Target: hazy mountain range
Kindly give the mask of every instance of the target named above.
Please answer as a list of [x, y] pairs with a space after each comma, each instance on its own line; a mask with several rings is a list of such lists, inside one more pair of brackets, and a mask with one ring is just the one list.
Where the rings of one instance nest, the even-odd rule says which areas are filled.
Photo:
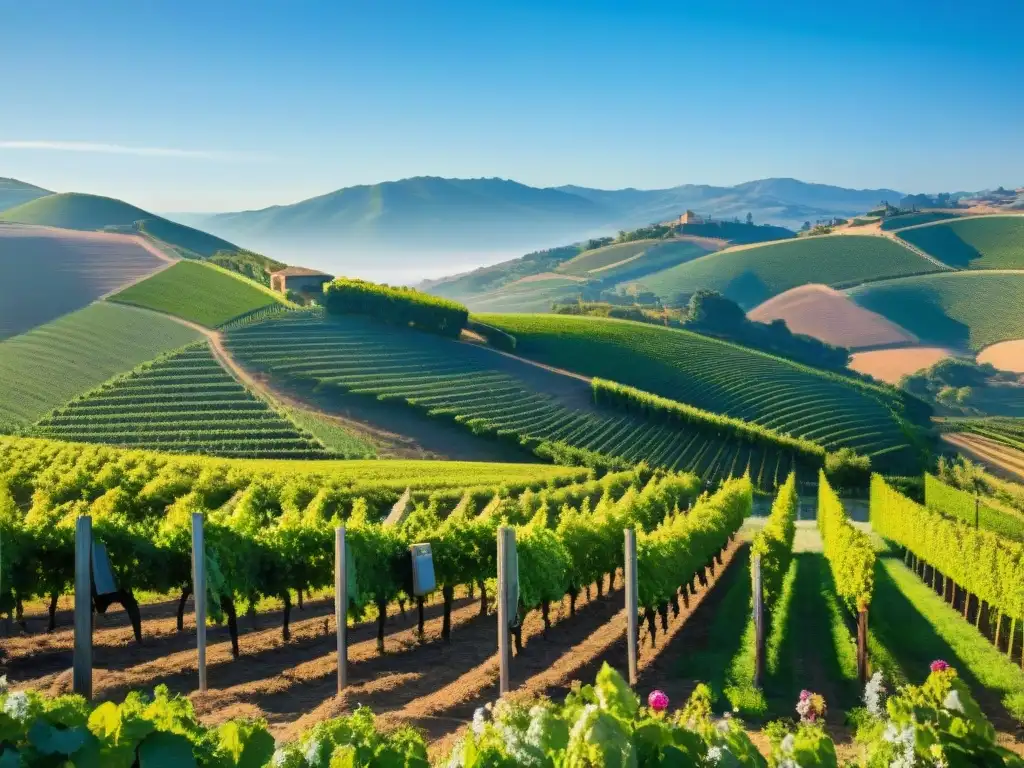
[[[166, 214], [167, 218], [199, 229], [287, 263], [317, 267], [330, 272], [398, 282], [441, 277], [520, 256], [525, 252], [564, 244], [677, 217], [687, 209], [720, 218], [745, 218], [751, 212], [755, 222], [797, 228], [806, 220], [863, 213], [881, 200], [898, 201], [903, 193], [888, 189], [857, 190], [784, 178], [753, 181], [730, 187], [690, 184], [659, 190], [602, 190], [576, 186], [538, 188], [503, 179], [454, 179], [421, 177], [348, 188], [292, 204], [252, 211], [212, 214]], [[53, 193], [25, 182], [0, 178], [0, 212]], [[89, 205], [90, 221], [98, 227], [124, 224], [120, 221], [94, 221], [96, 206]]]
[[169, 217], [291, 263], [300, 262], [338, 272], [355, 271], [378, 277], [432, 277], [514, 256], [533, 249], [553, 246], [673, 218], [687, 209], [721, 218], [744, 217], [751, 212], [756, 223], [771, 223], [796, 228], [806, 220], [862, 213], [883, 199], [897, 201], [903, 193], [888, 189], [856, 190], [783, 178], [748, 182], [731, 187], [690, 184], [661, 190], [601, 190], [575, 186], [541, 189], [504, 179], [454, 179], [419, 177], [404, 180], [350, 187], [293, 204], [252, 211], [212, 214], [169, 214]]

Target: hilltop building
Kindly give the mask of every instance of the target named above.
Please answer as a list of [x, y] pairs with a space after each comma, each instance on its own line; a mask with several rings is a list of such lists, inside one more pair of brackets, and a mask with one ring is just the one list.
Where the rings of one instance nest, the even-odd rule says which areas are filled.
[[312, 269], [293, 266], [271, 273], [271, 286], [272, 290], [285, 294], [290, 291], [302, 294], [322, 294], [324, 284], [333, 280], [334, 276]]
[[705, 223], [705, 219], [693, 211], [688, 209], [678, 218], [678, 224], [682, 225], [691, 224], [701, 224]]

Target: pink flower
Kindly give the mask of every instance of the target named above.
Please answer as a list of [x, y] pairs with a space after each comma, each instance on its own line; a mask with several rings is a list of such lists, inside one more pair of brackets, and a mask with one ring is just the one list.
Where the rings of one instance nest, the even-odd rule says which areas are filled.
[[669, 698], [662, 690], [654, 690], [649, 694], [648, 703], [651, 708], [657, 712], [661, 712], [667, 709], [669, 705]]
[[943, 672], [949, 669], [950, 665], [943, 660], [936, 660], [931, 663], [930, 668], [931, 672], [935, 673], [938, 672]]
[[800, 692], [799, 698], [801, 701], [809, 699], [812, 695], [811, 691], [805, 689]]

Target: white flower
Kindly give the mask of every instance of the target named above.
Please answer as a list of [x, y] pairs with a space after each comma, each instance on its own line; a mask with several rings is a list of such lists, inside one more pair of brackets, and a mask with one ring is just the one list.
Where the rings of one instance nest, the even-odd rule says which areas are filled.
[[543, 736], [546, 729], [549, 716], [548, 710], [538, 705], [536, 705], [529, 710], [530, 720], [530, 724], [526, 733], [526, 742], [532, 747], [543, 753]]
[[882, 717], [884, 713], [883, 706], [883, 699], [886, 692], [883, 678], [881, 672], [875, 672], [865, 686], [863, 698], [867, 709], [874, 717]]
[[915, 762], [915, 732], [914, 723], [912, 722], [901, 730], [891, 723], [888, 724], [883, 734], [883, 738], [901, 749], [890, 764], [890, 768], [914, 768]]
[[792, 734], [787, 734], [780, 744], [780, 749], [784, 755], [791, 755], [795, 747], [795, 736]]
[[0, 677], [0, 695], [6, 693], [8, 688], [8, 682], [7, 677], [8, 676], [4, 675]]
[[464, 742], [461, 738], [456, 744], [452, 752], [446, 768], [463, 768], [463, 758]]
[[480, 736], [483, 734], [486, 724], [486, 716], [484, 708], [477, 708], [474, 713], [471, 727], [473, 732], [476, 736]]
[[709, 763], [716, 766], [722, 759], [723, 751], [721, 747], [713, 746], [709, 748], [706, 756]]
[[4, 704], [3, 710], [5, 714], [20, 722], [24, 722], [28, 718], [29, 700], [28, 695], [24, 692], [18, 691], [8, 695]]
[[271, 765], [274, 768], [282, 768], [286, 763], [288, 755], [283, 749], [276, 749], [271, 760]]
[[943, 707], [950, 711], [964, 712], [964, 708], [958, 693], [955, 689], [951, 689], [948, 694], [943, 703]]
[[307, 746], [304, 756], [305, 761], [311, 766], [315, 767], [320, 765], [321, 742], [317, 739], [312, 739]]

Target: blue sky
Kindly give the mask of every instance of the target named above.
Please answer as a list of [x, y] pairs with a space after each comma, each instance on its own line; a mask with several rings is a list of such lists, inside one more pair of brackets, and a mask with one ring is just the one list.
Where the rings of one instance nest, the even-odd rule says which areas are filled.
[[0, 173], [61, 191], [87, 191], [119, 197], [158, 212], [231, 210], [292, 202], [344, 186], [421, 175], [506, 177], [542, 187], [570, 183], [601, 187], [660, 187], [686, 183], [730, 184], [773, 175], [844, 185], [935, 191], [1024, 184], [1024, 45], [1024, 3], [1000, 0], [971, 7], [960, 2], [908, 0], [890, 4], [787, 2], [478, 2], [254, 0], [247, 2], [92, 2], [86, 3], [6, 3], [0, 10], [0, 70], [6, 74], [0, 97]]

